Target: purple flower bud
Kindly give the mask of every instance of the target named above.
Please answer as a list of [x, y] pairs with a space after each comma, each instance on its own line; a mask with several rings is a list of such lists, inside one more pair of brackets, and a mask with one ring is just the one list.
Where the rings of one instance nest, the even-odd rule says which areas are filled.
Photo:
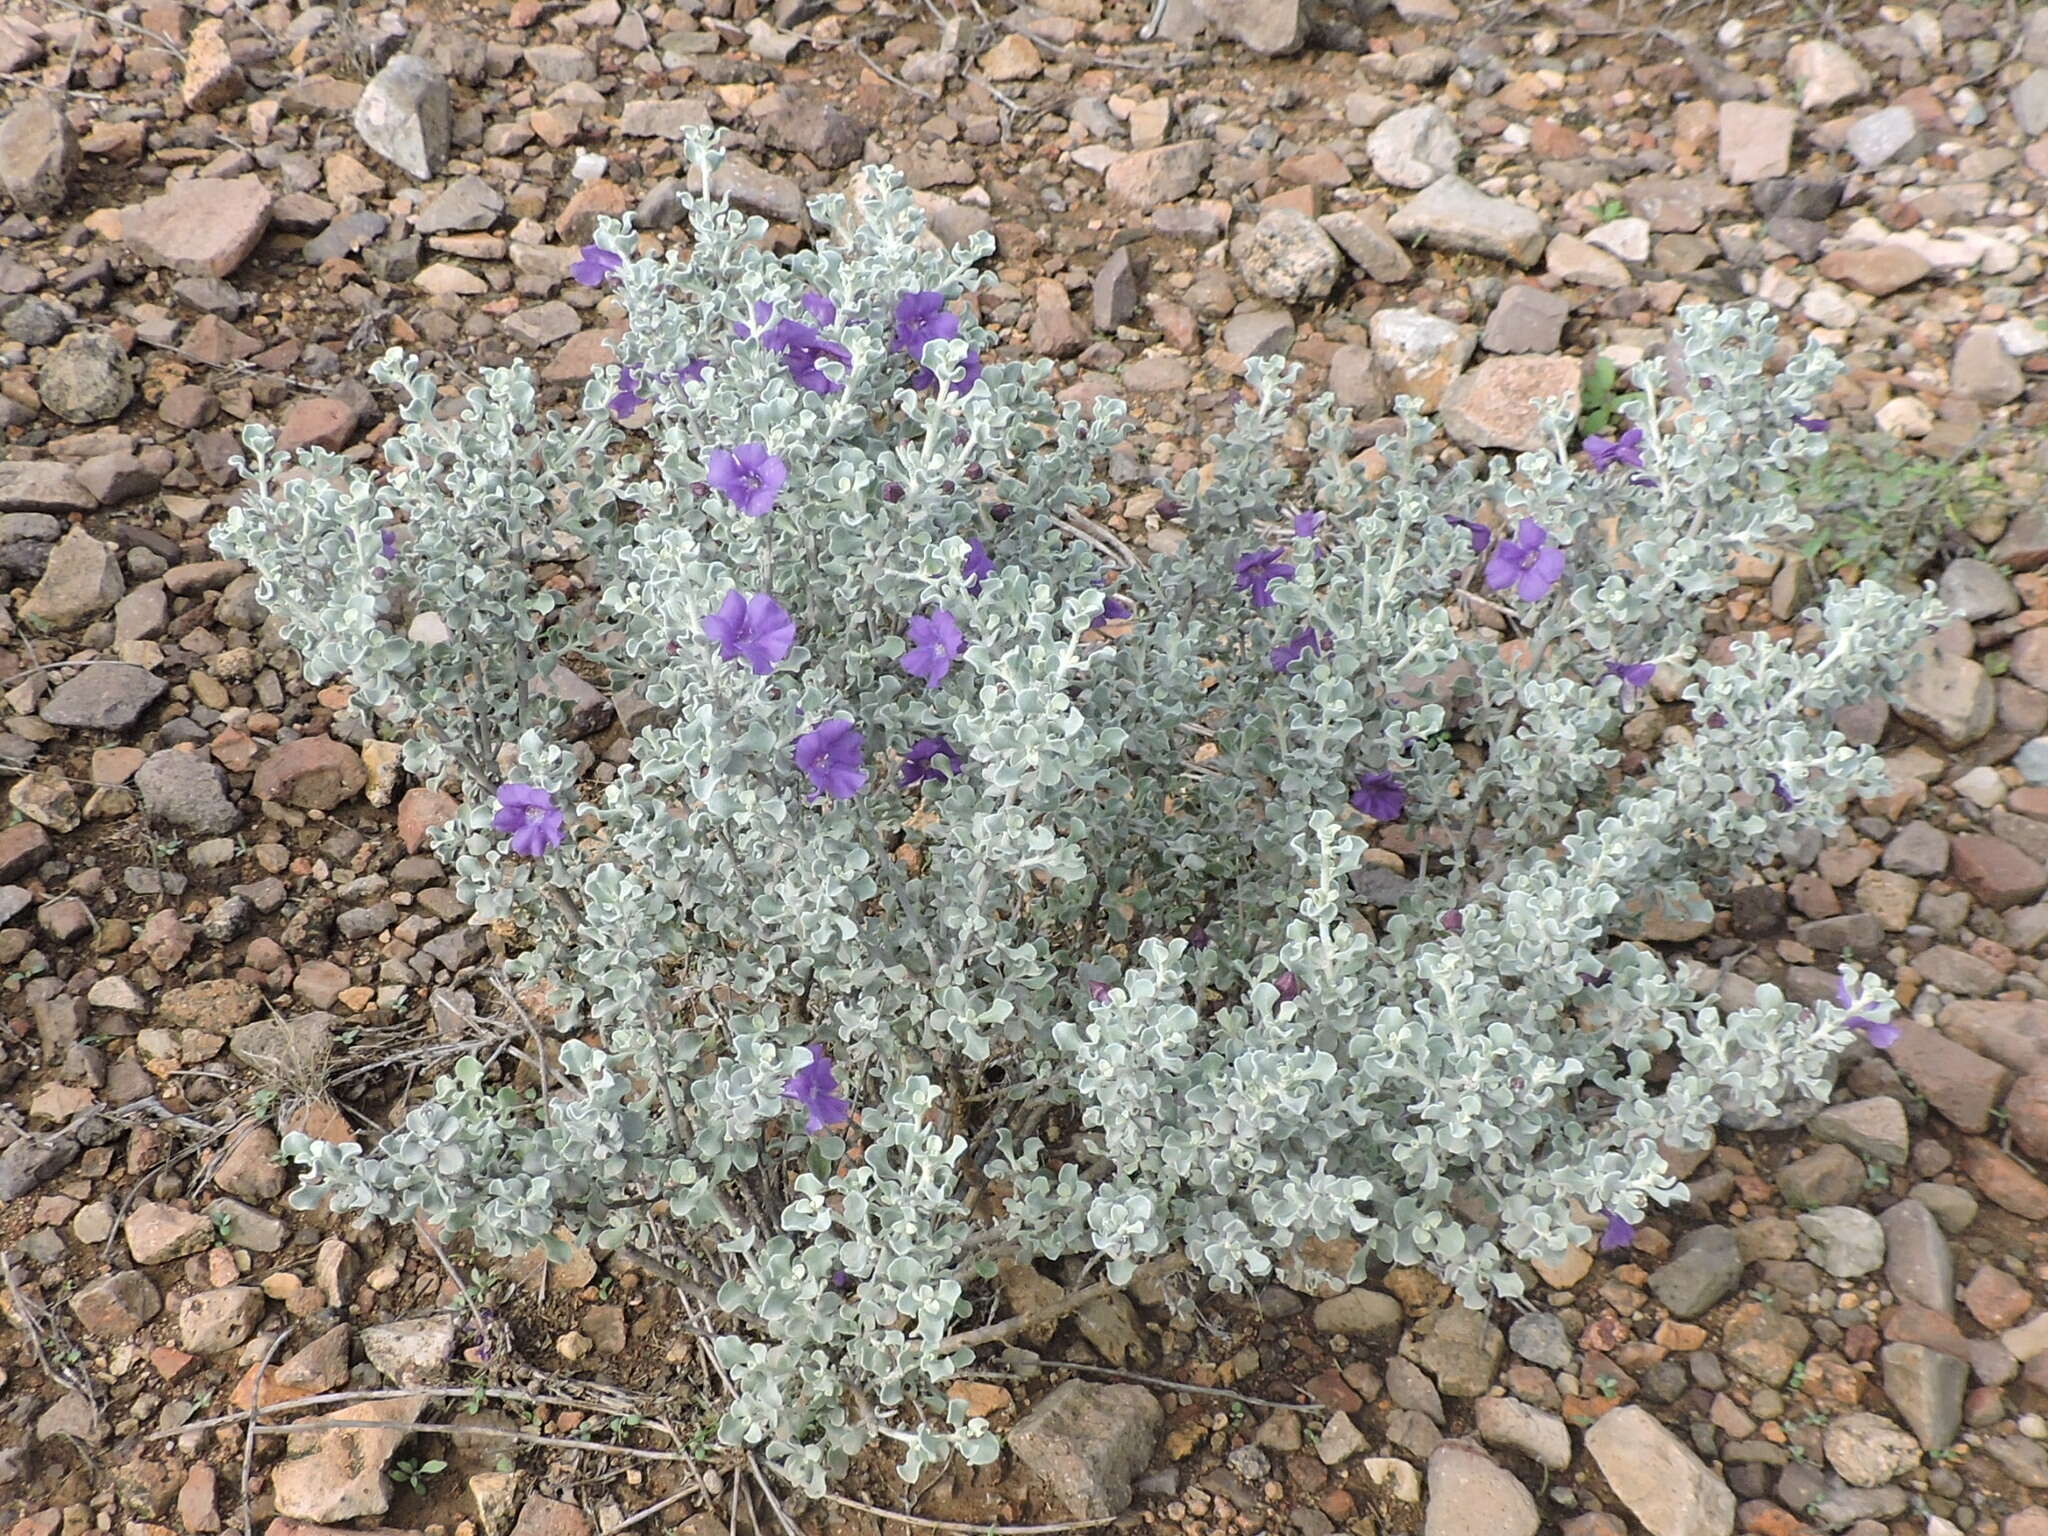
[[887, 482], [882, 486], [881, 495], [884, 501], [891, 504], [900, 503], [904, 498], [906, 494], [905, 488], [899, 483], [893, 482]]
[[1605, 665], [1606, 674], [1619, 679], [1625, 689], [1641, 689], [1647, 687], [1655, 675], [1656, 662], [1646, 662], [1629, 664], [1610, 660]]
[[1494, 533], [1487, 526], [1472, 519], [1453, 514], [1446, 514], [1446, 521], [1467, 531], [1470, 540], [1472, 553], [1476, 555], [1484, 553], [1492, 541]]
[[1794, 418], [1794, 425], [1798, 426], [1811, 433], [1822, 434], [1829, 430], [1830, 424], [1826, 418], [1815, 416]]
[[1105, 982], [1091, 980], [1087, 984], [1087, 989], [1091, 1000], [1096, 1003], [1107, 1002], [1112, 994], [1112, 988]]
[[1453, 909], [1441, 914], [1439, 921], [1442, 927], [1452, 935], [1462, 935], [1465, 924], [1464, 916], [1461, 910]]
[[1612, 1210], [1603, 1212], [1606, 1218], [1606, 1225], [1598, 1246], [1601, 1252], [1614, 1251], [1631, 1246], [1637, 1231], [1636, 1225], [1627, 1221]]
[[1303, 989], [1303, 985], [1300, 980], [1292, 971], [1283, 970], [1276, 977], [1273, 983], [1282, 1001], [1292, 1001], [1300, 995]]

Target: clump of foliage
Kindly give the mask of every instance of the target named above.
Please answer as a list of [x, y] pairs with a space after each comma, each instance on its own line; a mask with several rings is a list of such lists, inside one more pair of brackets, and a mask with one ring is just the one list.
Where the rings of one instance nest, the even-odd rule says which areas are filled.
[[[878, 1437], [898, 1444], [906, 1477], [945, 1455], [993, 1456], [989, 1428], [943, 1390], [1005, 1326], [971, 1322], [1003, 1266], [1068, 1259], [1113, 1284], [1178, 1265], [1222, 1288], [1257, 1286], [1310, 1238], [1354, 1242], [1353, 1281], [1377, 1263], [1430, 1264], [1471, 1300], [1521, 1291], [1521, 1271], [1677, 1196], [1658, 1144], [1701, 1145], [1719, 1118], [1825, 1090], [1838, 1052], [1889, 1010], [1860, 985], [1806, 1006], [1765, 985], [1737, 1008], [1693, 988], [1642, 926], [1799, 830], [1830, 829], [1882, 765], [1829, 726], [1833, 711], [1901, 679], [1931, 604], [1875, 584], [1830, 588], [1794, 643], [1755, 636], [1709, 662], [1701, 622], [1739, 551], [1804, 531], [1792, 492], [1823, 438], [1797, 425], [1837, 368], [1811, 347], [1774, 375], [1768, 313], [1687, 310], [1675, 339], [1683, 396], [1649, 360], [1592, 466], [1553, 412], [1550, 451], [1437, 471], [1412, 402], [1376, 476], [1329, 399], [1307, 403], [1308, 467], [1289, 467], [1290, 369], [1264, 360], [1209, 466], [1170, 489], [1184, 551], [1141, 563], [1095, 523], [1122, 407], [1056, 405], [1042, 363], [995, 363], [966, 304], [987, 246], [932, 250], [901, 181], [885, 172], [813, 207], [827, 240], [777, 259], [758, 220], [692, 196], [689, 255], [647, 253], [622, 221], [603, 226], [577, 272], [617, 294], [630, 325], [573, 421], [540, 414], [527, 368], [498, 369], [444, 410], [428, 377], [394, 353], [377, 375], [402, 393], [402, 426], [370, 469], [247, 430], [249, 490], [216, 539], [251, 564], [309, 679], [348, 676], [358, 705], [464, 807], [434, 842], [481, 920], [514, 923], [563, 1042], [535, 1094], [464, 1062], [372, 1150], [291, 1139], [306, 1203], [435, 1223], [499, 1254], [566, 1237], [659, 1256], [711, 1307], [733, 1396], [719, 1427], [812, 1489]], [[629, 759], [594, 767], [548, 680], [570, 658], [602, 668], [635, 712]], [[1675, 703], [1652, 753], [1626, 758], [1621, 733], [1659, 692]], [[702, 137], [689, 147], [704, 186], [719, 152]]]
[[1879, 580], [1912, 582], [1942, 557], [1979, 552], [1967, 529], [1976, 519], [2013, 511], [2018, 496], [1993, 465], [1998, 440], [1988, 430], [1950, 457], [1937, 457], [1880, 431], [1843, 435], [1831, 452], [1808, 463], [1796, 494], [1800, 509], [1813, 523], [1800, 548], [1805, 557], [1824, 561], [1828, 569], [1854, 572]]

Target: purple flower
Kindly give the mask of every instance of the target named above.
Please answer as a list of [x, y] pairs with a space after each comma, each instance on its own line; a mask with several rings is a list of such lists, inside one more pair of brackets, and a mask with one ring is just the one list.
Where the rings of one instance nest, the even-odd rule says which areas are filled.
[[995, 565], [982, 541], [977, 538], [968, 538], [968, 552], [963, 561], [962, 572], [970, 594], [979, 595], [986, 579], [994, 573]]
[[[978, 351], [970, 350], [962, 357], [960, 378], [953, 385], [952, 392], [957, 395], [963, 395], [969, 392], [982, 375], [983, 365]], [[921, 390], [933, 387], [938, 380], [930, 368], [920, 367], [911, 374], [909, 381], [912, 388]]]
[[816, 327], [785, 318], [761, 333], [760, 343], [783, 358], [795, 382], [814, 393], [828, 395], [838, 393], [844, 386], [844, 379], [825, 374], [818, 366], [821, 360], [830, 359], [845, 367], [851, 364], [851, 353], [844, 345], [824, 338]]
[[1800, 799], [1792, 794], [1780, 776], [1776, 774], [1770, 775], [1774, 794], [1786, 808], [1791, 808], [1801, 803]]
[[1586, 437], [1583, 445], [1594, 467], [1604, 471], [1620, 464], [1639, 469], [1644, 467], [1640, 446], [1644, 435], [1642, 429], [1632, 427], [1615, 439], [1593, 434]]
[[619, 385], [609, 402], [609, 407], [614, 414], [622, 418], [631, 414], [646, 402], [638, 392], [637, 387], [638, 380], [634, 369], [628, 365], [621, 365]]
[[1474, 520], [1451, 514], [1446, 514], [1446, 521], [1467, 531], [1470, 539], [1472, 553], [1476, 555], [1484, 553], [1493, 540], [1493, 532], [1487, 526]]
[[1296, 574], [1296, 567], [1282, 560], [1282, 552], [1276, 549], [1259, 549], [1247, 553], [1236, 561], [1234, 568], [1238, 587], [1251, 595], [1252, 606], [1261, 610], [1275, 605], [1269, 587], [1273, 582], [1292, 579]]
[[1649, 662], [1629, 664], [1616, 661], [1610, 661], [1605, 664], [1605, 673], [1620, 680], [1625, 689], [1641, 689], [1647, 687], [1654, 676], [1657, 663]]
[[1818, 434], [1827, 432], [1830, 425], [1826, 418], [1815, 416], [1794, 418], [1794, 425], [1800, 427], [1809, 432]]
[[1273, 648], [1270, 655], [1272, 665], [1276, 673], [1286, 673], [1305, 654], [1322, 654], [1325, 650], [1325, 641], [1319, 632], [1312, 627], [1303, 627], [1289, 640]]
[[832, 1126], [844, 1124], [850, 1117], [850, 1102], [841, 1095], [833, 1064], [822, 1046], [815, 1043], [809, 1046], [812, 1061], [791, 1077], [781, 1096], [795, 1101], [807, 1111], [806, 1132], [814, 1135]]
[[1407, 792], [1393, 774], [1383, 772], [1366, 775], [1359, 780], [1348, 802], [1356, 809], [1377, 821], [1390, 822], [1400, 820], [1404, 814]]
[[498, 787], [496, 798], [500, 808], [492, 820], [493, 829], [510, 834], [510, 846], [513, 853], [536, 859], [565, 840], [565, 818], [546, 791], [528, 784], [509, 782]]
[[1324, 520], [1324, 514], [1312, 510], [1295, 514], [1292, 519], [1292, 529], [1294, 537], [1298, 539], [1309, 539], [1315, 536]]
[[1187, 941], [1191, 950], [1202, 951], [1210, 947], [1212, 940], [1206, 926], [1198, 925], [1189, 931]]
[[398, 536], [396, 528], [388, 527], [380, 532], [380, 546], [382, 558], [388, 562], [397, 560]]
[[829, 298], [815, 292], [806, 292], [799, 301], [802, 307], [810, 314], [817, 325], [826, 327], [836, 322], [838, 315], [837, 307]]
[[751, 517], [762, 517], [772, 510], [778, 494], [788, 477], [787, 465], [782, 459], [769, 453], [763, 444], [749, 443], [731, 450], [717, 449], [709, 457], [706, 479], [712, 488], [726, 495], [740, 511]]
[[1303, 985], [1300, 980], [1292, 971], [1283, 970], [1274, 978], [1274, 985], [1282, 1001], [1292, 1001], [1300, 995], [1303, 989]]
[[578, 261], [571, 267], [570, 274], [579, 283], [586, 286], [599, 287], [618, 274], [623, 268], [623, 258], [592, 244], [582, 248]]
[[793, 752], [795, 764], [811, 781], [817, 793], [837, 799], [851, 799], [867, 784], [868, 774], [861, 761], [865, 738], [850, 720], [835, 718], [824, 722], [797, 739]]
[[675, 370], [675, 377], [679, 386], [700, 382], [708, 375], [710, 364], [706, 359], [693, 359]]
[[1097, 625], [1122, 621], [1132, 617], [1134, 610], [1129, 603], [1114, 595], [1107, 595], [1104, 600], [1102, 609], [1096, 621]]
[[964, 648], [964, 638], [955, 618], [944, 609], [934, 609], [930, 614], [914, 616], [908, 621], [907, 630], [911, 648], [900, 661], [904, 670], [925, 680], [928, 687], [937, 687], [948, 674], [954, 662]]
[[1603, 1212], [1606, 1218], [1606, 1225], [1598, 1246], [1600, 1252], [1608, 1252], [1631, 1246], [1638, 1228], [1611, 1210]]
[[907, 291], [898, 300], [894, 311], [895, 341], [898, 348], [914, 360], [921, 361], [924, 348], [931, 340], [956, 339], [960, 334], [960, 319], [945, 308], [945, 296], [939, 290]]
[[717, 611], [701, 621], [705, 635], [719, 645], [723, 660], [744, 659], [756, 675], [767, 676], [793, 647], [794, 621], [772, 596], [765, 594], [747, 596], [734, 588]]
[[954, 748], [942, 737], [925, 737], [913, 744], [907, 753], [901, 768], [901, 784], [905, 789], [948, 778], [962, 768], [962, 759]]
[[1902, 1031], [1895, 1022], [1875, 1019], [1861, 1012], [1866, 1000], [1851, 997], [1846, 981], [1838, 979], [1837, 995], [1841, 1006], [1851, 1015], [1842, 1021], [1843, 1028], [1864, 1034], [1872, 1046], [1880, 1050], [1888, 1049], [1901, 1038]]
[[1564, 552], [1550, 544], [1550, 535], [1534, 519], [1521, 519], [1515, 538], [1501, 542], [1488, 563], [1485, 575], [1488, 585], [1495, 589], [1512, 587], [1524, 601], [1535, 602], [1545, 597], [1561, 578], [1565, 567]]
[[765, 301], [755, 301], [752, 310], [752, 326], [745, 322], [735, 322], [733, 329], [736, 336], [743, 341], [749, 339], [755, 331], [767, 328], [773, 319], [773, 306]]
[[1105, 982], [1091, 980], [1087, 984], [1087, 990], [1092, 1001], [1096, 1003], [1107, 1002], [1112, 994], [1112, 988]]

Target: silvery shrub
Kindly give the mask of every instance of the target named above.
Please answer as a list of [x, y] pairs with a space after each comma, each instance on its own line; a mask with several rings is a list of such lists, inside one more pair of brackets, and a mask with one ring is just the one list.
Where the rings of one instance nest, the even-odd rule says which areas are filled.
[[[1329, 398], [1295, 407], [1279, 360], [1250, 363], [1246, 398], [1208, 466], [1170, 488], [1144, 560], [1098, 523], [1124, 408], [1054, 403], [1044, 362], [996, 362], [968, 304], [990, 242], [938, 250], [893, 172], [811, 205], [821, 238], [786, 259], [708, 189], [719, 146], [693, 137], [689, 251], [647, 254], [625, 220], [605, 223], [577, 271], [615, 294], [628, 323], [572, 421], [541, 413], [528, 367], [499, 368], [455, 399], [394, 350], [373, 374], [401, 397], [401, 425], [368, 469], [246, 429], [248, 487], [215, 542], [248, 563], [308, 682], [346, 677], [358, 709], [463, 806], [433, 837], [478, 920], [517, 931], [519, 983], [543, 991], [560, 1046], [527, 1090], [464, 1062], [373, 1149], [289, 1139], [304, 1205], [432, 1222], [499, 1256], [569, 1241], [644, 1252], [681, 1273], [705, 1306], [731, 1395], [720, 1428], [813, 1491], [877, 1438], [899, 1443], [906, 1478], [952, 1452], [986, 1462], [997, 1441], [947, 1393], [1004, 1266], [1063, 1260], [1068, 1284], [1125, 1283], [1155, 1259], [1234, 1291], [1289, 1273], [1309, 1238], [1368, 1266], [1427, 1264], [1471, 1302], [1521, 1293], [1525, 1269], [1682, 1197], [1659, 1148], [1704, 1146], [1718, 1120], [1824, 1095], [1845, 1045], [1888, 1029], [1889, 1000], [1846, 971], [1838, 998], [1801, 1003], [1764, 984], [1732, 1004], [1643, 933], [1656, 914], [1692, 914], [1790, 837], [1829, 832], [1883, 768], [1829, 722], [1904, 677], [1935, 611], [1928, 595], [1833, 584], [1788, 640], [1750, 633], [1708, 657], [1703, 619], [1741, 554], [1803, 531], [1790, 488], [1826, 438], [1809, 414], [1839, 365], [1811, 344], [1774, 370], [1775, 324], [1765, 310], [1683, 310], [1671, 348], [1637, 365], [1625, 432], [1575, 453], [1567, 406], [1548, 414], [1549, 450], [1441, 468], [1416, 410], [1370, 454]], [[565, 664], [609, 682], [631, 727], [629, 756], [600, 768], [566, 735]]]

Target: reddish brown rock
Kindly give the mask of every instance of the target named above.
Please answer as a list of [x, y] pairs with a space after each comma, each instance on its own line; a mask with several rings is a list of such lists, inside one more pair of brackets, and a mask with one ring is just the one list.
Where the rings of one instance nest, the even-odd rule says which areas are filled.
[[147, 265], [166, 268], [186, 276], [225, 278], [235, 271], [259, 243], [271, 220], [272, 194], [254, 175], [223, 179], [177, 181], [158, 196], [121, 211], [121, 237], [130, 250]]
[[527, 1497], [512, 1536], [589, 1536], [590, 1524], [587, 1516], [576, 1505], [536, 1494]]
[[1817, 266], [1821, 275], [1875, 297], [1883, 297], [1921, 280], [1933, 270], [1931, 264], [1916, 251], [1902, 244], [1887, 243], [1873, 247], [1832, 251], [1823, 256]]
[[358, 752], [332, 737], [312, 736], [282, 744], [256, 770], [251, 787], [260, 800], [281, 802], [300, 809], [330, 811], [362, 791], [368, 777]]
[[1932, 1029], [1911, 1020], [1899, 1020], [1900, 1037], [1888, 1054], [1909, 1083], [1959, 1129], [1980, 1134], [1989, 1129], [1991, 1114], [2013, 1077], [2008, 1069], [1955, 1043]]
[[1957, 836], [1953, 842], [1953, 872], [1958, 881], [1982, 904], [1997, 911], [2031, 901], [2048, 889], [2048, 870], [2004, 839], [1973, 833]]
[[32, 873], [51, 857], [54, 847], [46, 830], [38, 822], [22, 821], [0, 831], [0, 882], [13, 881]]
[[262, 1009], [262, 995], [259, 989], [246, 982], [222, 978], [198, 983], [166, 992], [158, 1002], [154, 1022], [162, 1027], [195, 1029], [214, 1034], [226, 1034], [253, 1020]]
[[109, 1273], [81, 1288], [70, 1300], [70, 1308], [82, 1327], [97, 1337], [108, 1339], [132, 1339], [162, 1311], [162, 1297], [153, 1283], [138, 1271], [126, 1270]]
[[2004, 1106], [2014, 1140], [2023, 1152], [2037, 1159], [2048, 1159], [2048, 1074], [2035, 1074], [2018, 1079], [2007, 1095]]
[[1943, 1034], [1981, 1055], [1997, 1060], [2024, 1077], [2048, 1072], [2048, 1002], [1960, 1001], [1943, 1009], [1939, 1021]]
[[2012, 1327], [2029, 1311], [2033, 1303], [2032, 1293], [2015, 1278], [1993, 1265], [1985, 1264], [1979, 1266], [1960, 1294], [1964, 1306], [1980, 1325], [1994, 1332]]
[[1962, 1163], [1964, 1173], [1988, 1199], [2014, 1214], [2033, 1221], [2048, 1220], [2048, 1186], [1992, 1143], [1974, 1138], [1966, 1141]]
[[289, 408], [279, 429], [278, 446], [287, 450], [314, 445], [337, 453], [353, 439], [358, 415], [354, 407], [334, 396], [301, 398]]

